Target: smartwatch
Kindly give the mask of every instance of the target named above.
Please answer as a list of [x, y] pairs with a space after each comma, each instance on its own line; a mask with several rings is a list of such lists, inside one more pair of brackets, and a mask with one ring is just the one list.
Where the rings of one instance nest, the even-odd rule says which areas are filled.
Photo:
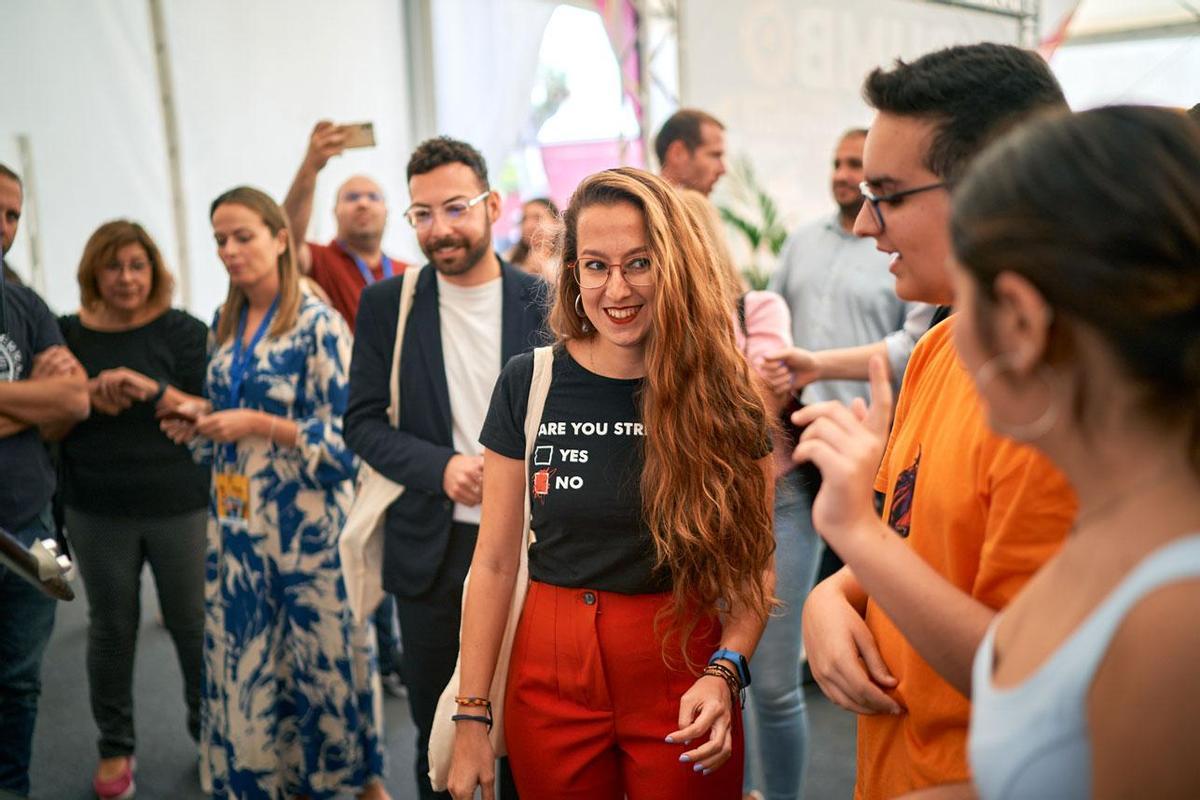
[[722, 648], [714, 652], [708, 661], [708, 665], [711, 665], [718, 660], [725, 660], [734, 664], [737, 670], [738, 676], [744, 690], [751, 684], [751, 676], [747, 660], [742, 654], [728, 649]]
[[153, 404], [157, 404], [164, 397], [168, 387], [167, 382], [160, 380], [158, 383], [158, 387], [156, 393], [147, 401]]

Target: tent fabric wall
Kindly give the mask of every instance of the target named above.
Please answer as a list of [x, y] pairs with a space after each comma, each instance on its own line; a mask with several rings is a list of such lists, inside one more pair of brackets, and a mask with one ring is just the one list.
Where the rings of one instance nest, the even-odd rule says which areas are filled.
[[490, 177], [498, 175], [505, 159], [516, 147], [530, 113], [530, 97], [537, 71], [539, 47], [547, 24], [557, 4], [549, 0], [507, 0], [503, 3], [474, 0], [439, 0], [432, 5], [432, 27], [437, 127], [439, 132], [469, 142], [482, 153], [488, 165]]
[[[367, 173], [380, 181], [391, 203], [393, 217], [384, 246], [401, 257], [417, 258], [416, 244], [397, 211], [408, 203], [403, 170], [410, 148], [404, 31], [398, 2], [347, 0], [334, 4], [313, 0], [209, 0], [203, 3], [165, 3], [167, 42], [174, 78], [192, 279], [191, 311], [208, 320], [228, 285], [213, 246], [207, 218], [209, 203], [218, 193], [239, 183], [255, 184], [281, 200], [303, 156], [312, 125], [322, 117], [344, 122], [374, 120], [378, 148], [348, 152], [329, 164], [318, 183], [310, 236], [321, 241], [333, 236], [332, 204], [336, 186], [352, 173]], [[171, 194], [147, 0], [107, 0], [98, 4], [65, 0], [7, 0], [3, 18], [5, 47], [0, 49], [0, 68], [8, 78], [0, 116], [0, 160], [17, 167], [15, 136], [28, 133], [32, 144], [45, 276], [44, 295], [53, 308], [64, 313], [79, 305], [75, 271], [87, 236], [103, 221], [123, 216], [143, 222], [175, 268], [176, 239], [171, 214]], [[27, 277], [31, 257], [20, 233], [9, 261]]]
[[[75, 275], [85, 240], [101, 222], [123, 216], [141, 221], [169, 255], [175, 251], [175, 240], [171, 218], [166, 153], [149, 32], [150, 26], [146, 0], [110, 0], [104, 3], [78, 3], [67, 0], [9, 0], [2, 16], [4, 47], [0, 48], [0, 74], [7, 76], [0, 114], [0, 161], [21, 171], [16, 150], [16, 135], [30, 136], [36, 196], [28, 197], [26, 213], [38, 213], [44, 284], [37, 286], [54, 309], [64, 311], [77, 308], [79, 295]], [[27, 279], [33, 266], [27, 236], [19, 233], [8, 261]]]
[[398, 4], [366, 0], [345, 0], [337, 3], [285, 0], [209, 0], [204, 3], [170, 3], [167, 7], [167, 25], [175, 83], [193, 265], [193, 306], [207, 318], [225, 295], [226, 277], [214, 251], [208, 220], [209, 202], [221, 192], [243, 182], [255, 185], [282, 201], [305, 152], [311, 128], [321, 117], [340, 122], [373, 121], [377, 147], [350, 151], [330, 161], [319, 177], [308, 238], [325, 242], [336, 233], [332, 211], [337, 186], [351, 174], [366, 173], [382, 185], [392, 214], [385, 236], [384, 248], [411, 261], [419, 253], [400, 212], [408, 203], [404, 168], [409, 151], [403, 25]]

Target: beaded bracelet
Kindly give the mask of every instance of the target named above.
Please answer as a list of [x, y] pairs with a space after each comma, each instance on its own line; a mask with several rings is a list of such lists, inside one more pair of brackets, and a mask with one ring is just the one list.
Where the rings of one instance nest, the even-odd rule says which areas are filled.
[[465, 721], [469, 721], [482, 723], [486, 725], [489, 732], [489, 734], [493, 726], [493, 721], [489, 712], [487, 716], [464, 714], [456, 714], [451, 717], [452, 722]]
[[721, 678], [726, 684], [731, 694], [731, 698], [739, 701], [740, 706], [744, 707], [745, 701], [743, 690], [739, 679], [731, 670], [724, 666], [719, 664], [714, 664], [706, 667], [703, 671], [703, 675]]
[[729, 682], [737, 686], [739, 690], [742, 688], [740, 679], [738, 678], [737, 674], [723, 664], [715, 663], [705, 667], [702, 674], [718, 675]]
[[466, 696], [457, 696], [455, 699], [456, 704], [462, 706], [484, 707], [490, 709], [492, 705], [490, 701], [486, 698]]

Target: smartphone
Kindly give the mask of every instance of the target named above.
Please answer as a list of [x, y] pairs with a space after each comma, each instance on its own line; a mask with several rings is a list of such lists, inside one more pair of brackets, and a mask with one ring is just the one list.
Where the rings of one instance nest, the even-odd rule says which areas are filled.
[[374, 147], [376, 143], [372, 122], [361, 122], [344, 124], [339, 127], [346, 133], [345, 145], [346, 149], [357, 148]]

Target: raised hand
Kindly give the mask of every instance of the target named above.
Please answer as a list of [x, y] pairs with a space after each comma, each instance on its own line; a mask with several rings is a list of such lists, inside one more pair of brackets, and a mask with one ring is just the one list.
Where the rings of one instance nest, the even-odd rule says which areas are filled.
[[792, 457], [797, 463], [811, 461], [821, 470], [822, 484], [813, 505], [813, 523], [816, 528], [837, 551], [842, 537], [850, 532], [858, 523], [876, 518], [873, 496], [873, 484], [886, 444], [892, 416], [892, 392], [886, 365], [881, 357], [875, 356], [868, 362], [872, 400], [869, 408], [859, 398], [849, 408], [836, 400], [807, 406], [793, 415], [794, 425], [806, 426]]
[[316, 171], [323, 169], [330, 157], [341, 154], [345, 148], [346, 133], [342, 128], [327, 120], [322, 120], [316, 124], [310, 136], [310, 140], [305, 159], [306, 164]]

